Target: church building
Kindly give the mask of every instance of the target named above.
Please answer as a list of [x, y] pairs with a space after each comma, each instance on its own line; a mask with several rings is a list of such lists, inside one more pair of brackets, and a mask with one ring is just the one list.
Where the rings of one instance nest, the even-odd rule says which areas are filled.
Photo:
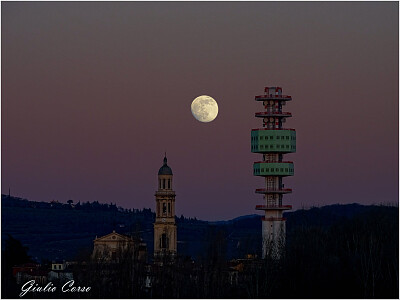
[[130, 236], [125, 235], [117, 233], [114, 230], [113, 232], [104, 236], [94, 239], [94, 249], [92, 254], [92, 258], [99, 261], [106, 262], [119, 262], [121, 258], [130, 256], [134, 259], [137, 258], [141, 261], [146, 261], [147, 257], [147, 245], [141, 241], [135, 240]]

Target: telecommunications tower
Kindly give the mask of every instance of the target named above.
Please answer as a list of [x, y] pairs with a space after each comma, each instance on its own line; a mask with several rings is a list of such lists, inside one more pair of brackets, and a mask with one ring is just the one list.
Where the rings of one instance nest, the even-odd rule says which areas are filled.
[[283, 216], [283, 211], [292, 209], [292, 205], [283, 205], [282, 201], [284, 194], [291, 193], [293, 189], [284, 188], [283, 177], [294, 175], [294, 165], [292, 161], [283, 161], [284, 154], [292, 153], [296, 152], [296, 131], [293, 129], [283, 128], [282, 124], [286, 122], [286, 118], [291, 117], [291, 113], [282, 111], [282, 107], [286, 105], [287, 102], [292, 100], [291, 96], [282, 95], [282, 87], [266, 87], [264, 95], [256, 96], [255, 100], [263, 103], [264, 111], [255, 113], [255, 117], [263, 118], [263, 128], [252, 129], [251, 134], [251, 152], [262, 154], [264, 160], [253, 163], [253, 176], [260, 176], [265, 178], [265, 187], [256, 189], [255, 193], [263, 194], [264, 204], [255, 206], [257, 210], [262, 210], [266, 213], [262, 219], [262, 257], [270, 256], [278, 259], [285, 244], [285, 237], [286, 233], [285, 224], [286, 219]]

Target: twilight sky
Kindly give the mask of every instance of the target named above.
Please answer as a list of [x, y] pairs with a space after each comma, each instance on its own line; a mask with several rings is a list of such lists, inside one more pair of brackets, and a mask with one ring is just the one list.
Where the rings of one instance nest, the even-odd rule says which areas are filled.
[[[254, 189], [263, 187], [263, 178], [252, 176], [252, 163], [263, 157], [250, 151], [250, 133], [252, 128], [262, 127], [262, 120], [254, 118], [254, 113], [262, 110], [262, 104], [254, 101], [254, 96], [263, 93], [264, 86], [280, 86], [294, 99], [284, 108], [293, 114], [285, 126], [297, 130], [297, 153], [285, 155], [285, 159], [295, 162], [295, 177], [284, 178], [285, 187], [293, 188], [293, 194], [284, 197], [284, 204], [292, 204], [294, 209], [336, 203], [398, 203], [398, 41], [398, 2], [257, 2], [247, 3], [177, 2], [171, 3], [149, 2], [2, 2], [2, 92], [1, 96], [2, 138], [1, 192], [7, 194], [9, 186], [13, 195], [37, 201], [60, 200], [112, 202], [127, 208], [154, 207], [158, 172], [165, 150], [174, 175], [174, 188], [177, 194], [176, 213], [207, 220], [218, 220], [256, 213], [254, 206], [263, 203], [262, 196], [254, 193]], [[193, 118], [189, 107], [193, 99], [202, 94], [211, 95], [219, 104], [218, 118], [210, 123], [200, 123]]]

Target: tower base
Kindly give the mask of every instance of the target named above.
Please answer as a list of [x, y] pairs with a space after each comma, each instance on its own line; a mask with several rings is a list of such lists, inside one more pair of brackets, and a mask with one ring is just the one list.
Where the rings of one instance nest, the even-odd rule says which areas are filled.
[[262, 259], [267, 258], [279, 259], [283, 250], [285, 246], [286, 224], [286, 218], [263, 218], [262, 223]]

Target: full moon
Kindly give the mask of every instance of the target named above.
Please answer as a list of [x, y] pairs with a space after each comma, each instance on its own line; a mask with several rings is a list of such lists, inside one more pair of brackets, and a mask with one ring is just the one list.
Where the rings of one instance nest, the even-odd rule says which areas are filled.
[[193, 115], [198, 121], [203, 122], [210, 122], [214, 120], [217, 116], [218, 114], [218, 105], [216, 101], [211, 97], [206, 95], [202, 95], [194, 99], [191, 105], [191, 111]]

